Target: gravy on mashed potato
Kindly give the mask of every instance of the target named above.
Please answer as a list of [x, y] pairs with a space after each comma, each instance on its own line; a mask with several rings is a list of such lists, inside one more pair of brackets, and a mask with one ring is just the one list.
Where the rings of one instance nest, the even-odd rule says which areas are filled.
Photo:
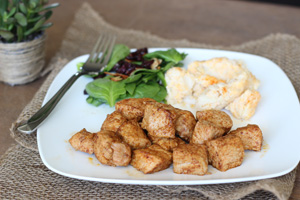
[[176, 67], [174, 67], [168, 70], [165, 76], [167, 84], [167, 92], [168, 90], [167, 102], [176, 107], [187, 109], [193, 111], [211, 109], [222, 109], [224, 108], [230, 111], [235, 118], [247, 120], [254, 115], [257, 105], [260, 99], [260, 95], [257, 89], [259, 86], [260, 82], [244, 65], [241, 61], [227, 59], [229, 58], [221, 57], [203, 61], [195, 61], [190, 64], [187, 69]]

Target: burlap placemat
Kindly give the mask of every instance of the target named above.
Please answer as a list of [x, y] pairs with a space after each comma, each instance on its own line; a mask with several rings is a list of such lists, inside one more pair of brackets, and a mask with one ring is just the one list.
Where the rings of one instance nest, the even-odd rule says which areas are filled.
[[77, 13], [65, 36], [60, 50], [49, 64], [49, 68], [53, 69], [30, 103], [24, 109], [16, 121], [11, 128], [11, 136], [20, 144], [13, 147], [1, 158], [0, 162], [1, 166], [0, 171], [0, 194], [5, 198], [27, 198], [31, 199], [42, 198], [62, 198], [73, 199], [108, 198], [123, 198], [127, 199], [138, 198], [169, 199], [186, 198], [191, 199], [195, 198], [200, 199], [274, 199], [287, 199], [291, 194], [296, 175], [296, 169], [286, 175], [277, 178], [248, 182], [228, 184], [187, 186], [148, 186], [99, 183], [77, 180], [63, 177], [48, 170], [42, 163], [38, 154], [36, 140], [36, 134], [26, 135], [19, 133], [16, 129], [17, 125], [26, 120], [39, 109], [49, 86], [56, 75], [67, 62], [77, 56], [88, 53], [96, 37], [102, 32], [114, 33], [119, 38], [117, 42], [125, 44], [132, 48], [149, 47], [192, 47], [216, 49], [224, 49], [243, 52], [260, 55], [269, 58], [280, 66], [290, 78], [299, 96], [300, 80], [300, 40], [294, 36], [283, 34], [273, 34], [259, 40], [249, 42], [239, 45], [227, 47], [221, 46], [214, 46], [196, 43], [185, 40], [167, 40], [148, 33], [132, 30], [125, 30], [111, 25], [104, 21], [103, 18], [86, 3], [84, 3]]

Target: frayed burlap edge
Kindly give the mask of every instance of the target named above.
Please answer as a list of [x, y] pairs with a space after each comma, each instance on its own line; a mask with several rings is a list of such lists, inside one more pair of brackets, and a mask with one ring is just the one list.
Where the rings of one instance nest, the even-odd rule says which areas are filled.
[[[52, 60], [49, 67], [54, 69], [53, 70], [32, 100], [24, 109], [16, 121], [11, 128], [11, 136], [21, 145], [32, 150], [37, 151], [36, 134], [26, 135], [18, 132], [16, 128], [20, 123], [26, 120], [39, 109], [46, 93], [53, 79], [65, 64], [70, 60], [75, 57], [89, 52], [90, 48], [93, 44], [95, 37], [102, 31], [115, 34], [118, 38], [118, 43], [123, 43], [133, 48], [146, 47], [189, 47], [215, 49], [221, 49], [244, 52], [263, 56], [272, 60], [280, 66], [290, 78], [297, 92], [299, 91], [300, 77], [299, 54], [300, 40], [293, 36], [286, 34], [271, 34], [261, 39], [244, 43], [240, 45], [236, 45], [228, 47], [194, 43], [187, 40], [167, 40], [151, 34], [140, 31], [120, 29], [105, 22], [103, 18], [88, 5], [90, 4], [84, 3], [77, 13], [73, 22], [69, 28], [66, 34], [60, 50]], [[226, 188], [230, 192], [234, 194], [239, 198], [248, 194], [253, 194], [265, 191], [269, 191], [268, 195], [274, 195], [280, 199], [286, 199], [291, 193], [296, 175], [296, 169], [290, 173], [281, 177], [273, 179], [269, 179], [252, 182], [229, 184], [201, 186], [159, 186], [163, 189], [167, 190], [170, 194], [176, 191], [184, 192], [191, 191], [196, 191], [208, 197], [222, 199], [224, 191], [220, 194], [215, 193], [213, 188]], [[86, 21], [81, 19], [92, 19], [93, 24], [86, 23]], [[237, 186], [245, 186], [244, 190]], [[275, 187], [277, 182], [280, 187]], [[286, 179], [289, 181], [281, 181]], [[281, 186], [288, 186], [286, 188]]]

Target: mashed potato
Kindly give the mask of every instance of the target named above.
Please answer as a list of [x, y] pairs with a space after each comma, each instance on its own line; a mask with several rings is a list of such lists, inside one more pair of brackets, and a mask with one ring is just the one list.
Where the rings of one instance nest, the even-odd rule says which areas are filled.
[[221, 109], [226, 108], [231, 112], [233, 116], [239, 119], [248, 119], [252, 117], [260, 99], [260, 94], [256, 91], [260, 83], [252, 73], [244, 66], [242, 62], [223, 57], [221, 58], [215, 58], [204, 61], [196, 61], [190, 64], [187, 70], [177, 67], [172, 68], [168, 70], [165, 77], [167, 82], [167, 88], [168, 94], [167, 99], [168, 103], [176, 107], [193, 111], [209, 109]]

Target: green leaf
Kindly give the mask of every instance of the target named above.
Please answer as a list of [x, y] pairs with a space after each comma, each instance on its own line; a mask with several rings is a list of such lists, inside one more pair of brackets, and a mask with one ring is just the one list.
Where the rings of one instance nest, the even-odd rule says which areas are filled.
[[142, 81], [146, 83], [151, 80], [155, 80], [157, 76], [156, 73], [153, 73], [151, 74], [144, 75], [143, 79], [142, 77]]
[[14, 24], [11, 24], [9, 25], [7, 30], [10, 31], [14, 28]]
[[43, 25], [37, 30], [44, 30], [52, 26], [54, 24], [50, 22], [48, 23]]
[[8, 15], [6, 11], [4, 11], [2, 17], [3, 15], [3, 21], [6, 22], [8, 18]]
[[10, 9], [11, 8], [16, 6], [20, 1], [21, 0], [12, 0], [12, 3], [10, 0], [9, 5]]
[[14, 24], [16, 21], [16, 19], [11, 17], [10, 19], [9, 17], [6, 21], [7, 24]]
[[131, 82], [133, 83], [126, 84], [125, 88], [127, 92], [131, 95], [133, 95], [137, 85], [136, 84], [135, 82]]
[[167, 85], [163, 72], [162, 73], [161, 71], [157, 73], [157, 76], [158, 78], [161, 82], [164, 87], [168, 86]]
[[174, 62], [175, 64], [181, 61], [185, 58], [187, 54], [183, 53], [179, 53], [176, 49], [172, 48], [165, 51], [157, 51], [150, 53], [144, 55], [144, 58], [149, 59], [158, 58], [162, 59], [166, 62]]
[[7, 17], [10, 17], [15, 14], [16, 10], [16, 9], [17, 8], [13, 7], [8, 14]]
[[52, 16], [53, 12], [54, 11], [49, 10], [51, 11], [48, 11], [44, 14], [45, 18], [45, 20], [47, 20]]
[[142, 73], [143, 75], [148, 74], [156, 73], [160, 70], [145, 69], [139, 69], [135, 70], [135, 71], [131, 73], [131, 75], [138, 74]]
[[130, 50], [126, 45], [120, 44], [116, 44], [113, 49], [113, 51], [110, 59], [107, 65], [104, 69], [104, 71], [109, 71], [113, 68], [116, 63], [123, 59], [130, 54]]
[[27, 25], [27, 19], [23, 13], [19, 12], [18, 12], [14, 15], [16, 16], [14, 16], [18, 23], [19, 24], [24, 27]]
[[98, 106], [104, 103], [104, 101], [103, 103], [100, 99], [94, 98], [90, 96], [86, 99], [87, 103], [88, 103], [93, 105], [97, 107]]
[[28, 19], [28, 21], [29, 23], [34, 22], [36, 22], [43, 18], [45, 18], [45, 20], [47, 20], [52, 16], [53, 12], [51, 11], [47, 11], [45, 14], [41, 15], [39, 15], [36, 17]]
[[158, 102], [160, 102], [164, 101], [167, 95], [167, 91], [165, 87], [161, 86], [160, 85], [160, 89], [159, 92], [152, 98], [154, 99]]
[[143, 62], [141, 61], [133, 61], [130, 63], [138, 65], [142, 65]]
[[77, 66], [77, 71], [80, 72], [81, 71], [84, 64], [84, 62], [79, 62], [78, 64], [77, 62], [76, 68]]
[[147, 83], [142, 83], [138, 85], [137, 86], [134, 93], [132, 97], [137, 98], [154, 98], [156, 95], [160, 90], [160, 85], [157, 83], [153, 81], [151, 81]]
[[4, 30], [0, 30], [0, 34], [2, 38], [3, 37], [6, 41], [8, 41], [14, 37], [14, 34], [12, 32]]
[[30, 9], [34, 10], [37, 6], [37, 3], [31, 0], [30, 0], [29, 5]]
[[29, 0], [23, 0], [23, 2], [26, 8], [27, 7], [28, 9], [29, 5]]
[[138, 75], [132, 74], [134, 75], [130, 75], [126, 80], [125, 78], [124, 83], [130, 83], [135, 82], [141, 78], [142, 76], [142, 74], [136, 74]]
[[34, 27], [28, 30], [23, 34], [26, 36], [27, 36], [36, 31], [44, 24], [45, 20], [43, 17], [42, 19], [41, 19], [36, 23]]
[[42, 12], [43, 11], [52, 9], [57, 7], [61, 4], [57, 3], [55, 3], [50, 5], [49, 5], [42, 8], [37, 11], [38, 12]]
[[3, 16], [5, 10], [6, 12], [8, 5], [8, 2], [9, 4], [8, 0], [1, 0], [0, 7], [0, 15]]
[[27, 14], [27, 9], [24, 3], [20, 3], [19, 6], [19, 8], [22, 13]]
[[161, 69], [164, 73], [169, 69], [173, 67], [175, 64], [174, 62], [170, 62], [168, 63], [163, 67]]
[[116, 82], [109, 80], [111, 79], [105, 78], [99, 78], [101, 79], [97, 79], [87, 84], [86, 89], [87, 93], [91, 96], [95, 98], [97, 98], [104, 102], [108, 104], [112, 107], [114, 106], [117, 99], [119, 99], [120, 95], [122, 95], [126, 93], [125, 85], [122, 81]]

